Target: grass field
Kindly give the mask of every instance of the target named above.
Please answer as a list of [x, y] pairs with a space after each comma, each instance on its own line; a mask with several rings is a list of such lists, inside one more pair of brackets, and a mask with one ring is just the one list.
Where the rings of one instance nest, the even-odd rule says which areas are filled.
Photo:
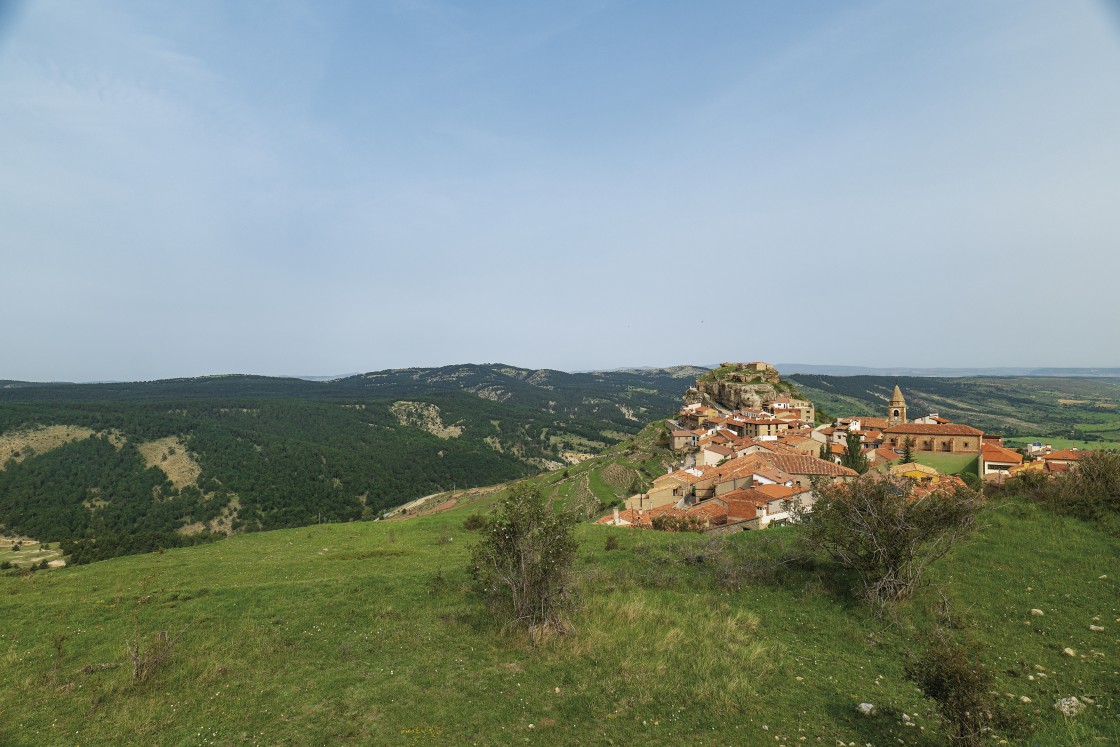
[[[0, 563], [8, 562], [15, 566], [23, 568], [37, 565], [44, 561], [49, 563], [61, 561], [63, 556], [58, 547], [58, 543], [49, 543], [45, 546], [34, 540], [16, 540], [12, 538], [0, 538]], [[20, 550], [13, 549], [18, 541]]]
[[978, 473], [978, 457], [974, 454], [961, 454], [913, 451], [916, 462], [933, 468], [944, 474], [958, 474], [964, 472]]
[[1010, 447], [1017, 448], [1033, 442], [1040, 442], [1046, 444], [1050, 444], [1056, 449], [1076, 448], [1081, 449], [1089, 449], [1120, 450], [1120, 441], [1091, 441], [1039, 436], [1041, 437], [1027, 437], [1007, 439], [1005, 443]]
[[[785, 585], [723, 586], [714, 566], [694, 561], [706, 538], [582, 525], [578, 566], [582, 603], [573, 615], [574, 635], [534, 648], [520, 636], [501, 634], [469, 587], [466, 550], [477, 537], [460, 529], [468, 508], [402, 522], [350, 523], [236, 536], [217, 544], [0, 579], [5, 624], [0, 634], [0, 745], [38, 745], [633, 744], [838, 744], [945, 744], [930, 707], [903, 676], [904, 655], [912, 648], [911, 625], [945, 592], [967, 619], [997, 674], [1000, 697], [1035, 726], [1035, 736], [1021, 744], [1065, 745], [1120, 744], [1120, 622], [1120, 541], [1085, 523], [1055, 517], [1021, 503], [988, 510], [982, 534], [934, 568], [933, 584], [901, 609], [900, 623], [877, 618], [813, 574], [791, 577]], [[163, 629], [180, 638], [168, 665], [143, 684], [133, 683], [126, 662], [125, 641], [138, 630], [146, 636]], [[1051, 705], [1065, 695], [1090, 695], [1096, 702], [1077, 722], [1064, 722]], [[877, 704], [879, 716], [860, 718], [853, 707], [864, 700]], [[754, 543], [771, 534], [738, 534], [731, 543]], [[603, 541], [613, 532], [622, 549], [607, 552]], [[918, 726], [904, 727], [904, 711]]]

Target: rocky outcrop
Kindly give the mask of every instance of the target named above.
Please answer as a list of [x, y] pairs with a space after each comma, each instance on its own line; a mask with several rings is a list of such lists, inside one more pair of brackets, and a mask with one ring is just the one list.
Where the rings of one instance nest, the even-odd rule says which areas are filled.
[[685, 394], [686, 405], [696, 403], [726, 409], [760, 409], [763, 402], [793, 393], [793, 387], [782, 381], [776, 370], [770, 367], [762, 370], [740, 367], [744, 364], [724, 364], [720, 368], [704, 373]]

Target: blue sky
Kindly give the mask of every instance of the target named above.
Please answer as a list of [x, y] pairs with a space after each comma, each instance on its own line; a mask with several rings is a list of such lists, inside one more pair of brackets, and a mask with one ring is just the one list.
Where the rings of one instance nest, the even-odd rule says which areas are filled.
[[817, 2], [439, 2], [432, 0], [333, 2], [0, 2], [0, 320], [0, 378], [40, 380], [144, 379], [217, 373], [328, 374], [415, 365], [491, 362], [571, 370], [743, 359], [879, 366], [1120, 366], [1120, 308], [1115, 301], [1120, 252], [1120, 13], [1102, 1]]

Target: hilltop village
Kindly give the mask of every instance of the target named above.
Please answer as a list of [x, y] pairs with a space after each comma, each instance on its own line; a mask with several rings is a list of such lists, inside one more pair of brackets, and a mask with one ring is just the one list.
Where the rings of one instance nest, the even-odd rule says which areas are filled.
[[[855, 480], [862, 471], [905, 478], [915, 482], [915, 495], [981, 482], [1001, 482], [1027, 471], [1051, 474], [1068, 470], [1088, 453], [1074, 449], [1055, 451], [1039, 444], [1027, 448], [1029, 462], [1022, 452], [1005, 447], [1001, 437], [930, 413], [911, 419], [903, 392], [896, 384], [882, 416], [842, 417], [820, 424], [814, 403], [802, 398], [768, 362], [726, 363], [697, 380], [676, 417], [668, 421], [670, 446], [680, 457], [679, 466], [656, 478], [648, 492], [633, 495], [598, 524], [675, 531], [734, 532], [794, 522], [801, 513], [811, 511], [818, 487]], [[945, 465], [974, 465], [964, 478]]]

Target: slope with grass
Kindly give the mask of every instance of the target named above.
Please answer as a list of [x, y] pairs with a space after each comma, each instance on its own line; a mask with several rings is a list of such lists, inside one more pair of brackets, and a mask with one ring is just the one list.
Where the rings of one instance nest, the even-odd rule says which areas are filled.
[[910, 417], [919, 417], [930, 412], [995, 433], [1026, 439], [1061, 437], [1097, 443], [1100, 449], [1120, 444], [1120, 379], [1113, 377], [1090, 378], [1030, 377], [970, 377], [952, 378], [892, 376], [836, 376], [797, 374], [789, 377], [818, 407], [836, 416], [859, 415], [883, 416], [895, 383], [900, 386], [906, 398]]
[[[702, 537], [581, 525], [577, 571], [581, 604], [573, 615], [574, 635], [534, 648], [518, 635], [501, 633], [470, 589], [466, 552], [477, 536], [461, 529], [470, 506], [406, 522], [356, 522], [236, 536], [213, 544], [23, 576], [0, 576], [5, 625], [0, 635], [0, 744], [238, 744], [287, 745], [452, 743], [457, 744], [701, 744], [848, 743], [944, 745], [932, 708], [902, 674], [912, 637], [909, 625], [947, 595], [997, 671], [997, 690], [1035, 735], [1011, 743], [1061, 745], [1120, 742], [1120, 592], [1120, 542], [1089, 524], [1052, 516], [1016, 500], [988, 510], [981, 534], [933, 567], [932, 583], [891, 622], [852, 602], [815, 567], [792, 568], [761, 581], [744, 574], [744, 558], [795, 536], [794, 529], [742, 534], [714, 544]], [[168, 631], [173, 655], [143, 683], [135, 682], [124, 647], [131, 637], [151, 641], [156, 631]], [[1069, 694], [1093, 699], [1084, 716], [1065, 722], [1051, 705]], [[854, 710], [860, 701], [874, 702], [879, 714], [865, 719]], [[618, 536], [620, 550], [605, 551], [605, 537]]]

